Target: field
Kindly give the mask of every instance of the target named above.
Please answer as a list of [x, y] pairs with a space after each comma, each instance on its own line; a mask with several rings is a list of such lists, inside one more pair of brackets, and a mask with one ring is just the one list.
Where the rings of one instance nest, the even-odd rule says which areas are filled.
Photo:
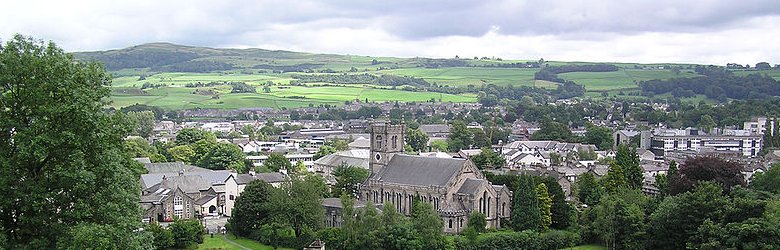
[[771, 70], [759, 70], [761, 71], [755, 70], [745, 70], [733, 71], [735, 75], [746, 76], [744, 75], [756, 74], [756, 73], [760, 74], [764, 74], [768, 75], [776, 80], [780, 80], [780, 69], [773, 69]]
[[[490, 83], [498, 85], [534, 86], [534, 74], [539, 69], [520, 69], [498, 68], [462, 67], [453, 67], [451, 68], [410, 68], [378, 71], [381, 74], [391, 74], [396, 75], [411, 76], [424, 79], [428, 82], [447, 85], [463, 87], [470, 85], [478, 86]], [[546, 88], [550, 85], [544, 85]]]
[[[203, 243], [198, 245], [197, 250], [242, 250], [246, 249], [261, 250], [268, 250], [275, 249], [271, 246], [268, 246], [252, 240], [241, 238], [236, 239], [233, 235], [226, 235], [232, 243], [227, 240], [222, 238], [222, 235], [214, 235], [213, 239], [209, 235], [205, 235]], [[284, 250], [289, 250], [286, 248], [278, 248]], [[241, 245], [241, 247], [234, 245], [235, 244]]]
[[[386, 86], [373, 86], [369, 83], [338, 85], [322, 83], [308, 83], [304, 86], [291, 86], [294, 74], [362, 74], [407, 76], [424, 79], [429, 83], [454, 87], [478, 89], [486, 84], [536, 87], [554, 89], [560, 84], [533, 79], [539, 68], [502, 68], [486, 67], [500, 64], [529, 62], [523, 60], [479, 59], [451, 59], [403, 58], [306, 53], [257, 49], [217, 49], [161, 43], [153, 43], [120, 50], [73, 53], [79, 60], [94, 60], [103, 62], [113, 76], [111, 106], [122, 107], [137, 103], [157, 106], [171, 110], [198, 108], [211, 108], [230, 109], [252, 107], [288, 108], [325, 105], [341, 105], [348, 101], [367, 99], [372, 102], [425, 102], [430, 100], [445, 102], [476, 102], [476, 91], [472, 90], [470, 94], [458, 95], [409, 91], [401, 86], [391, 89]], [[656, 64], [612, 63], [621, 69], [614, 72], [577, 72], [558, 74], [560, 78], [573, 81], [586, 87], [586, 97], [601, 98], [604, 91], [610, 96], [631, 96], [639, 90], [636, 83], [645, 80], [695, 76], [687, 64]], [[230, 93], [229, 82], [242, 82], [257, 87], [257, 93]], [[589, 62], [556, 62], [545, 62], [550, 65], [581, 64], [593, 64]], [[780, 79], [780, 70], [760, 71]], [[208, 87], [185, 87], [186, 85], [199, 84], [219, 83]], [[685, 68], [677, 73], [663, 67], [672, 66]], [[262, 86], [269, 82], [273, 83], [270, 92], [265, 92]], [[751, 74], [757, 71], [734, 71], [739, 75]], [[184, 73], [171, 71], [189, 71]]]

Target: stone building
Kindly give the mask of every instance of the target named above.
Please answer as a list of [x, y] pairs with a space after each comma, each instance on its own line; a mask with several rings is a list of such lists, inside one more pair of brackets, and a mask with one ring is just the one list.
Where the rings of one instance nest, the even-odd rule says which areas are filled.
[[459, 233], [466, 228], [469, 215], [475, 211], [485, 214], [488, 228], [499, 228], [501, 219], [508, 219], [510, 215], [511, 194], [505, 186], [492, 185], [469, 159], [425, 157], [403, 154], [405, 126], [382, 123], [375, 123], [370, 127], [371, 137], [370, 159], [369, 166], [372, 175], [360, 188], [359, 193], [361, 202], [370, 201], [379, 205], [391, 205], [400, 213], [410, 216], [412, 203], [416, 199], [430, 203], [444, 221], [444, 233]]

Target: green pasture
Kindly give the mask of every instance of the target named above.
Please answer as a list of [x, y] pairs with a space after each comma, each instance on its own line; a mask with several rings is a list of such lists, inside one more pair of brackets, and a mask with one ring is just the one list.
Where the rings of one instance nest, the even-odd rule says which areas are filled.
[[287, 108], [304, 107], [310, 104], [317, 106], [321, 104], [341, 105], [346, 101], [367, 99], [373, 102], [399, 101], [404, 102], [424, 102], [433, 99], [444, 102], [475, 102], [476, 98], [473, 94], [459, 95], [445, 94], [433, 92], [417, 92], [387, 89], [378, 89], [357, 85], [344, 87], [338, 86], [273, 86], [270, 93], [262, 93], [262, 89], [258, 89], [258, 93], [230, 93], [230, 86], [223, 86], [196, 88], [202, 91], [210, 91], [218, 94], [218, 98], [212, 98], [216, 95], [206, 95], [195, 93], [196, 89], [176, 86], [147, 89], [142, 91], [134, 88], [115, 88], [111, 95], [112, 107], [122, 107], [132, 105], [136, 103], [157, 106], [168, 109], [216, 108], [225, 109], [234, 109], [246, 107], [258, 107]]
[[[214, 235], [213, 239], [210, 235], [205, 235], [203, 243], [198, 245], [197, 248], [199, 250], [242, 250], [246, 249], [259, 250], [268, 250], [275, 249], [271, 246], [265, 245], [256, 241], [244, 238], [239, 238], [232, 235], [226, 235], [227, 239], [223, 238], [223, 235]], [[289, 248], [279, 248], [278, 249], [286, 250]]]
[[621, 70], [610, 72], [576, 72], [557, 74], [560, 78], [573, 81], [584, 86], [587, 91], [600, 91], [638, 88], [637, 82], [648, 80], [655, 79], [666, 79], [682, 77], [691, 77], [697, 75], [691, 72], [683, 70], [676, 74], [670, 70], [653, 70], [631, 69], [621, 69]]
[[768, 75], [776, 80], [780, 80], [780, 69], [773, 69], [769, 70], [738, 70], [732, 71], [735, 75], [744, 76], [746, 76], [752, 74], [763, 74]]
[[464, 87], [470, 84], [477, 86], [490, 83], [500, 85], [533, 86], [534, 82], [534, 74], [539, 69], [523, 69], [468, 67], [454, 67], [450, 68], [408, 68], [389, 70], [383, 70], [376, 73], [380, 74], [399, 75], [416, 77], [424, 79], [429, 82], [454, 86]]

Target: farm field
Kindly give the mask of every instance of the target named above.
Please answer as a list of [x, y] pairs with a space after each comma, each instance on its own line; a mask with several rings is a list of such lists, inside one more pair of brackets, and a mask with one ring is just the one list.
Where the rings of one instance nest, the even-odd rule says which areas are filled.
[[654, 79], [667, 79], [679, 77], [692, 77], [696, 74], [686, 71], [681, 71], [678, 75], [670, 70], [652, 70], [630, 69], [620, 69], [622, 70], [611, 72], [575, 72], [559, 74], [562, 79], [573, 81], [584, 86], [587, 91], [600, 91], [637, 88], [636, 82]]
[[[372, 102], [400, 101], [405, 102], [424, 102], [433, 99], [444, 102], [475, 102], [476, 98], [474, 94], [458, 95], [446, 94], [431, 92], [416, 92], [386, 89], [377, 89], [357, 85], [345, 87], [319, 86], [314, 87], [294, 86], [271, 86], [271, 93], [230, 93], [230, 86], [220, 86], [201, 88], [196, 89], [204, 91], [210, 91], [215, 94], [195, 94], [196, 88], [188, 88], [179, 86], [162, 87], [140, 91], [134, 88], [126, 89], [115, 88], [112, 94], [112, 106], [117, 108], [132, 105], [136, 103], [157, 106], [167, 109], [211, 108], [230, 109], [253, 107], [289, 108], [304, 107], [311, 105], [317, 106], [321, 104], [341, 105], [346, 101], [358, 99], [363, 100], [367, 99]], [[218, 93], [218, 100], [212, 97]], [[260, 88], [257, 92], [263, 92]]]
[[484, 83], [490, 83], [498, 85], [534, 86], [534, 74], [538, 69], [497, 68], [467, 67], [453, 67], [451, 68], [409, 68], [379, 71], [378, 74], [387, 74], [409, 76], [425, 79], [427, 81], [433, 83], [462, 87], [469, 85], [479, 86]]
[[771, 70], [743, 70], [733, 71], [735, 75], [744, 76], [757, 73], [760, 74], [765, 74], [777, 80], [780, 80], [780, 69], [773, 69]]

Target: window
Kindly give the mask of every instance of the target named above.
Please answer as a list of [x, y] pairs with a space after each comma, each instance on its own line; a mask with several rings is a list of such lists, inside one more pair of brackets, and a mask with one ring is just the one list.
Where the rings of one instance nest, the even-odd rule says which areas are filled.
[[395, 136], [392, 136], [392, 147], [393, 149], [397, 148], [397, 140], [398, 140], [397, 136], [393, 135]]
[[382, 145], [382, 137], [381, 135], [377, 135], [376, 138], [376, 147], [377, 149], [381, 149]]
[[174, 216], [177, 218], [182, 218], [183, 214], [183, 199], [179, 196], [175, 196], [174, 199], [173, 203], [174, 205]]
[[229, 198], [231, 200], [235, 200], [235, 199], [234, 195], [230, 195]]
[[450, 230], [452, 228], [453, 224], [452, 223], [452, 219], [449, 219], [448, 223]]

